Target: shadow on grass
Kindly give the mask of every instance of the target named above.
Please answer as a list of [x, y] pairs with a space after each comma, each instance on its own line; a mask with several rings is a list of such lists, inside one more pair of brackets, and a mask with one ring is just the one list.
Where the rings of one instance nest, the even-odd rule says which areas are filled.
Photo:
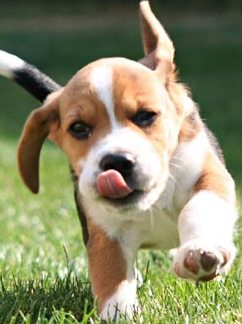
[[90, 284], [88, 281], [84, 281], [74, 277], [71, 274], [63, 279], [58, 279], [54, 282], [50, 282], [49, 278], [45, 279], [23, 281], [20, 279], [14, 279], [11, 287], [5, 287], [4, 279], [1, 279], [0, 302], [0, 323], [19, 322], [28, 319], [29, 322], [34, 323], [41, 320], [57, 320], [60, 313], [67, 315], [71, 315], [71, 318], [77, 321], [82, 320], [84, 316], [88, 318], [93, 311], [94, 303], [91, 293]]

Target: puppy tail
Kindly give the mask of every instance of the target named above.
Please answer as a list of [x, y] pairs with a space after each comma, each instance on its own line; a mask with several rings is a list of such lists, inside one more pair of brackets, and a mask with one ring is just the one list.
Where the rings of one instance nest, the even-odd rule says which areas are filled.
[[27, 63], [18, 57], [1, 50], [0, 51], [0, 74], [6, 77], [15, 81], [26, 90], [34, 96], [41, 102], [43, 102], [49, 94], [60, 89], [61, 86], [48, 77], [33, 66]]

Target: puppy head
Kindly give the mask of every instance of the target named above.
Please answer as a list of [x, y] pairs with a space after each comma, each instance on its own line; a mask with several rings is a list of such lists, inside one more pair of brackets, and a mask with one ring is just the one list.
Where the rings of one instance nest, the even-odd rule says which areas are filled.
[[44, 140], [47, 136], [61, 147], [67, 155], [71, 166], [78, 178], [79, 190], [84, 199], [90, 199], [119, 209], [131, 205], [141, 210], [146, 210], [156, 201], [163, 190], [169, 175], [169, 159], [177, 143], [180, 121], [180, 117], [168, 91], [168, 85], [174, 74], [174, 67], [173, 60], [174, 50], [171, 41], [162, 27], [151, 12], [147, 1], [141, 1], [141, 19], [145, 52], [146, 56], [139, 63], [120, 58], [102, 59], [90, 64], [78, 72], [63, 89], [48, 98], [44, 106], [32, 113], [27, 121], [20, 141], [18, 154], [20, 172], [26, 184], [33, 192], [37, 192], [39, 184], [38, 175], [38, 164], [41, 147]]

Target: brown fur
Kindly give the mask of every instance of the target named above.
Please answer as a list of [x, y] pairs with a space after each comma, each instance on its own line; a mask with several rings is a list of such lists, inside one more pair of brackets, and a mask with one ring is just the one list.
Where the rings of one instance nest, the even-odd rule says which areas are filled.
[[[159, 78], [155, 79], [152, 72], [148, 70], [141, 73], [137, 70], [133, 71], [129, 68], [122, 67], [115, 68], [114, 73], [115, 114], [119, 122], [140, 134], [141, 136], [149, 139], [160, 153], [165, 152], [170, 144], [166, 139], [164, 132], [166, 120], [172, 111], [172, 105], [168, 106], [161, 106], [160, 93], [157, 91], [161, 86]], [[151, 126], [141, 129], [132, 122], [132, 118], [138, 111], [143, 109], [149, 109], [157, 113], [158, 116], [156, 121]], [[174, 150], [173, 146], [170, 150]]]
[[113, 295], [120, 285], [126, 278], [127, 267], [125, 259], [122, 251], [117, 241], [109, 239], [105, 233], [97, 226], [93, 224], [89, 218], [87, 218], [88, 222], [89, 241], [88, 242], [87, 249], [89, 262], [90, 272], [92, 284], [92, 290], [98, 301], [100, 310], [102, 309], [103, 305], [107, 299]]
[[179, 135], [179, 140], [178, 138], [179, 143], [184, 142], [188, 142], [194, 139], [201, 130], [203, 127], [203, 125], [197, 111], [194, 109], [184, 120]]
[[233, 181], [231, 177], [227, 171], [224, 166], [215, 154], [211, 152], [209, 152], [206, 157], [204, 165], [203, 172], [201, 176], [197, 182], [194, 187], [194, 193], [203, 190], [207, 190], [212, 191], [218, 194], [222, 198], [230, 203], [235, 204], [234, 185]]
[[20, 173], [26, 185], [35, 193], [37, 193], [39, 188], [39, 176], [38, 172], [39, 168], [39, 158], [42, 145], [45, 139], [48, 135], [51, 128], [53, 129], [57, 123], [59, 125], [59, 121], [57, 109], [57, 102], [55, 97], [51, 103], [38, 110], [33, 112], [28, 119], [25, 125], [22, 135], [21, 140], [21, 144], [18, 149], [18, 161]]

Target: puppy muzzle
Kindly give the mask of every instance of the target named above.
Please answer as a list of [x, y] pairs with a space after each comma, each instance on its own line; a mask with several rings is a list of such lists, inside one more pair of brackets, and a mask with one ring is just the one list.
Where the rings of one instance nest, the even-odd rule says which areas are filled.
[[97, 189], [100, 195], [112, 199], [117, 199], [124, 198], [133, 192], [132, 184], [134, 177], [135, 171], [135, 159], [131, 155], [125, 154], [118, 153], [114, 154], [108, 154], [103, 157], [99, 165], [101, 171], [97, 178], [96, 185], [97, 185]]
[[139, 169], [139, 166], [137, 162], [135, 157], [128, 153], [120, 153], [118, 152], [114, 154], [108, 154], [103, 157], [99, 163], [100, 171], [96, 178], [96, 186], [98, 194], [103, 198], [109, 201], [109, 203], [116, 205], [128, 205], [137, 203], [141, 199], [146, 195], [147, 191], [153, 187], [149, 183], [150, 179], [149, 177], [145, 177]]
[[130, 207], [143, 210], [149, 208], [158, 198], [164, 187], [168, 173], [166, 160], [166, 156], [161, 156], [153, 147], [150, 142], [134, 132], [126, 128], [115, 131], [100, 141], [92, 150], [89, 154], [83, 166], [83, 170], [80, 177], [79, 184], [80, 193], [85, 200], [91, 202], [92, 201], [104, 206], [113, 206], [119, 208], [126, 207]]

